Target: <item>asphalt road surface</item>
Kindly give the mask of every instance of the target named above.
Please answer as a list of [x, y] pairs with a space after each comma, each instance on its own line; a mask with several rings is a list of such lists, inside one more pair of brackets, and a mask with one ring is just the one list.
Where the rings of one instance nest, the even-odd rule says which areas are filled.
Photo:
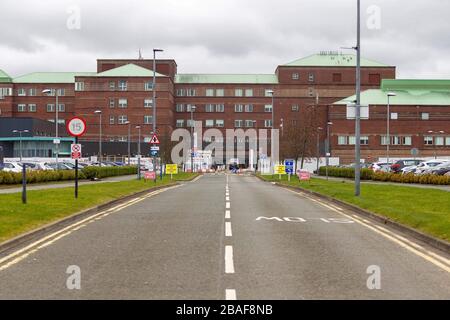
[[20, 251], [0, 258], [0, 299], [263, 299], [450, 299], [450, 262], [448, 253], [435, 250], [340, 208], [261, 181], [252, 176], [222, 175], [206, 175], [196, 181], [163, 191], [159, 191], [115, 207], [66, 229]]

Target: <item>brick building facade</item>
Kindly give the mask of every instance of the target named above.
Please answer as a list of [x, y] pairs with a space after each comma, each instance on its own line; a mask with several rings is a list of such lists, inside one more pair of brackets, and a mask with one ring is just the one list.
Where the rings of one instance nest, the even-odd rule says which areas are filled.
[[[77, 114], [87, 120], [88, 130], [81, 140], [87, 147], [87, 154], [95, 154], [99, 133], [99, 115], [93, 112], [100, 109], [102, 120], [102, 139], [106, 146], [105, 153], [125, 154], [129, 128], [125, 123], [129, 120], [131, 128], [132, 154], [136, 152], [137, 131], [134, 126], [141, 125], [143, 141], [150, 139], [152, 127], [152, 89], [156, 90], [157, 101], [157, 132], [162, 137], [167, 136], [176, 128], [189, 128], [191, 115], [190, 108], [195, 105], [194, 119], [202, 122], [204, 128], [216, 128], [220, 130], [240, 128], [272, 128], [272, 97], [269, 90], [274, 90], [274, 128], [296, 126], [300, 119], [300, 109], [316, 105], [319, 126], [325, 127], [328, 121], [332, 121], [331, 149], [333, 156], [340, 156], [344, 162], [351, 162], [353, 158], [351, 144], [342, 144], [344, 136], [350, 137], [354, 129], [354, 122], [345, 118], [345, 105], [335, 103], [344, 100], [355, 93], [355, 55], [321, 52], [277, 67], [273, 74], [178, 74], [175, 60], [156, 60], [156, 83], [153, 87], [153, 60], [137, 59], [98, 59], [96, 72], [31, 73], [14, 79], [0, 71], [0, 117], [32, 117], [55, 122], [55, 95], [48, 96], [41, 91], [48, 88], [58, 90], [59, 118], [62, 123]], [[421, 105], [414, 103], [410, 105], [393, 106], [400, 118], [393, 126], [393, 130], [402, 133], [421, 124], [421, 132], [430, 130], [443, 131], [449, 123], [447, 112], [450, 102], [447, 95], [443, 105]], [[366, 92], [387, 90], [379, 87], [384, 79], [395, 79], [395, 67], [362, 58], [361, 88]], [[382, 134], [386, 127], [382, 125], [386, 105], [382, 103], [371, 107], [370, 118], [362, 123], [362, 132], [373, 136]], [[414, 138], [410, 145], [392, 145], [392, 155], [405, 156], [411, 147], [416, 147], [428, 154], [431, 146], [420, 144], [421, 138]], [[377, 157], [382, 156], [382, 148], [375, 139], [369, 139], [369, 145], [363, 145], [363, 156]], [[429, 109], [430, 121], [424, 122], [412, 115], [416, 109]], [[449, 152], [444, 139], [443, 151]], [[320, 137], [320, 142], [325, 140], [324, 130]]]

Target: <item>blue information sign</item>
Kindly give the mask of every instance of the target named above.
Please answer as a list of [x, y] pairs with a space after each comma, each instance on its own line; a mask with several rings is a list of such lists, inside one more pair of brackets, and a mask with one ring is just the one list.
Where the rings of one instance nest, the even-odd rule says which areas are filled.
[[286, 159], [284, 163], [285, 166], [285, 170], [286, 174], [294, 174], [294, 165], [295, 161], [292, 159]]

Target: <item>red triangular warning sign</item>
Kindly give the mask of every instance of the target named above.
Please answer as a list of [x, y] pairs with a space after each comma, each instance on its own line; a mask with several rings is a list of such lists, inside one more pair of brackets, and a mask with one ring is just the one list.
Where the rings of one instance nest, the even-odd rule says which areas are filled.
[[154, 134], [151, 139], [150, 142], [150, 144], [159, 144], [160, 142], [156, 134]]

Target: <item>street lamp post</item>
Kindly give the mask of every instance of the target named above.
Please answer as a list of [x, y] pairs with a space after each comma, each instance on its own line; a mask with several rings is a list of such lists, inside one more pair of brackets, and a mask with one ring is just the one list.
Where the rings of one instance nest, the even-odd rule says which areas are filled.
[[389, 163], [390, 141], [390, 97], [396, 96], [396, 94], [392, 92], [388, 92], [387, 95], [387, 132], [386, 151], [387, 163]]
[[193, 159], [194, 145], [193, 130], [194, 126], [193, 117], [193, 112], [195, 111], [196, 107], [195, 105], [191, 105], [190, 107], [191, 117], [191, 152], [190, 156], [191, 160], [191, 172], [194, 172], [193, 165]]
[[129, 167], [130, 166], [131, 148], [131, 123], [130, 121], [126, 121], [124, 124], [128, 125], [128, 134], [127, 143], [128, 155], [128, 159], [127, 163]]
[[280, 122], [281, 134], [283, 138], [284, 132], [284, 120], [282, 117], [280, 120], [281, 124]]
[[[156, 116], [157, 118], [156, 109], [156, 104], [157, 106], [156, 99], [156, 52], [160, 52], [164, 51], [162, 49], [154, 48], [153, 51], [153, 81], [152, 85], [153, 97], [153, 105], [152, 103], [153, 111], [152, 124], [153, 130], [153, 134], [156, 134]], [[154, 177], [154, 182], [156, 182], [156, 156], [153, 156], [153, 165]]]
[[15, 133], [19, 133], [19, 150], [20, 162], [22, 162], [22, 133], [27, 133], [30, 131], [28, 130], [14, 130], [11, 132]]
[[320, 154], [320, 131], [324, 129], [322, 127], [318, 127], [317, 130], [317, 161], [316, 160], [317, 164], [316, 172], [317, 170], [317, 175], [319, 175], [319, 170]]
[[101, 167], [102, 153], [102, 112], [101, 110], [97, 110], [93, 112], [99, 115], [99, 164]]
[[[54, 141], [56, 146], [55, 147], [56, 151], [55, 154], [56, 168], [58, 168], [59, 148], [59, 135], [58, 131], [59, 121], [59, 104], [58, 99], [59, 101], [58, 89], [54, 89], [55, 91], [55, 97], [56, 101], [55, 108], [55, 141]], [[43, 93], [51, 95], [52, 93], [52, 89], [45, 89], [41, 91]]]
[[138, 180], [142, 179], [141, 178], [141, 171], [140, 167], [141, 161], [140, 162], [141, 154], [141, 126], [137, 126], [134, 128], [138, 129], [138, 146], [137, 150], [138, 156]]
[[326, 178], [328, 181], [328, 168], [329, 164], [330, 148], [330, 135], [329, 130], [330, 132], [330, 127], [333, 123], [329, 121], [328, 123], [327, 121], [327, 131], [326, 148]]
[[[437, 145], [435, 139], [436, 141], [435, 137], [431, 137], [433, 138], [434, 152], [434, 158], [437, 159]], [[438, 131], [434, 131], [430, 130], [427, 132], [430, 134], [443, 134], [446, 133], [442, 130]]]
[[274, 158], [274, 148], [273, 144], [274, 136], [273, 132], [274, 124], [274, 90], [267, 90], [267, 94], [271, 95], [271, 107], [272, 105], [271, 112], [271, 144], [270, 142], [271, 148], [271, 168], [273, 174], [274, 172], [274, 165], [275, 167]]
[[355, 119], [355, 163], [355, 196], [359, 196], [361, 187], [360, 184], [360, 127], [360, 112], [361, 102], [360, 98], [361, 84], [361, 69], [360, 65], [361, 55], [361, 45], [360, 40], [361, 36], [360, 27], [360, 22], [361, 18], [360, 15], [360, 11], [361, 5], [360, 0], [357, 0], [357, 43], [355, 48], [357, 52], [356, 71], [356, 96]]

